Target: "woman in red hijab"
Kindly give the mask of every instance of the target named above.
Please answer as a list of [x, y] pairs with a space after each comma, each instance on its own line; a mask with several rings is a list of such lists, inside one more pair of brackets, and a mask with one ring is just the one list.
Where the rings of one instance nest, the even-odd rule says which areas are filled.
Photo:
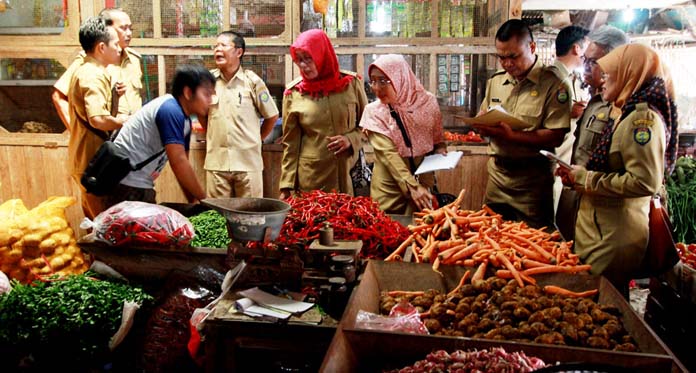
[[288, 84], [283, 99], [283, 152], [280, 182], [280, 198], [285, 199], [294, 191], [308, 191], [318, 189], [353, 194], [353, 189], [350, 171], [358, 158], [358, 153], [361, 148], [361, 134], [357, 126], [367, 101], [362, 80], [356, 73], [340, 70], [335, 52], [327, 35], [321, 30], [314, 29], [301, 33], [290, 48], [291, 57], [300, 70], [301, 77]]
[[360, 126], [368, 131], [368, 139], [374, 150], [375, 160], [370, 193], [372, 198], [379, 202], [381, 209], [389, 213], [410, 215], [414, 211], [432, 207], [432, 196], [428, 189], [434, 185], [434, 178], [432, 173], [415, 176], [414, 172], [425, 156], [430, 153], [446, 153], [441, 114], [438, 103], [434, 95], [426, 91], [418, 80], [403, 56], [391, 54], [379, 57], [369, 68], [370, 84], [379, 100], [367, 105]]

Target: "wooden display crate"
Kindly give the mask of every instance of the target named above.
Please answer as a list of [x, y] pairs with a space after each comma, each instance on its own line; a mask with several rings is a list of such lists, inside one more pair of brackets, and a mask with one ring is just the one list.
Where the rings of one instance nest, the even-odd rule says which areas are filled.
[[624, 367], [636, 372], [660, 372], [679, 371], [670, 351], [629, 305], [615, 288], [603, 277], [584, 275], [553, 274], [537, 277], [538, 285], [555, 284], [576, 291], [599, 288], [598, 303], [617, 307], [622, 314], [621, 319], [626, 329], [636, 342], [641, 352], [637, 353], [621, 352], [588, 348], [466, 338], [383, 332], [356, 328], [355, 319], [359, 310], [378, 313], [380, 292], [387, 290], [401, 290], [414, 291], [432, 289], [446, 291], [455, 287], [466, 269], [462, 267], [452, 266], [441, 266], [444, 276], [437, 275], [428, 265], [410, 263], [370, 261], [360, 285], [352, 297], [341, 323], [341, 329], [335, 338], [324, 362], [323, 371], [380, 371], [386, 368], [396, 368], [405, 366], [425, 357], [431, 350], [444, 349], [448, 351], [501, 347], [508, 351], [524, 351], [527, 355], [539, 357], [548, 363], [567, 362], [601, 363]]

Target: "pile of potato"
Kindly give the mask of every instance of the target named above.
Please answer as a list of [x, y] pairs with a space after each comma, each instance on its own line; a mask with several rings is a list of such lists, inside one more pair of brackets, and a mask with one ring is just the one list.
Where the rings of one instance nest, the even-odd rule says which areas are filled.
[[51, 197], [29, 211], [20, 199], [9, 200], [0, 206], [0, 270], [6, 274], [12, 279], [16, 279], [23, 283], [28, 283], [36, 279], [55, 274], [62, 275], [83, 273], [87, 270], [88, 266], [82, 253], [76, 243], [73, 230], [69, 227], [65, 213], [65, 209], [76, 202], [73, 197]]

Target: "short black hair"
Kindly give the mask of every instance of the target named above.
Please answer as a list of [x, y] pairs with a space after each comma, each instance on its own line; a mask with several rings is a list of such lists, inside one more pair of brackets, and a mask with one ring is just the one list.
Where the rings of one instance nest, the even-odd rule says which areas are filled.
[[110, 8], [105, 8], [100, 11], [99, 16], [103, 18], [105, 21], [107, 26], [113, 26], [114, 22], [113, 19], [113, 15], [116, 13], [121, 13], [126, 14], [124, 10], [122, 8], [112, 7], [108, 7]]
[[172, 83], [172, 95], [176, 98], [183, 96], [184, 88], [189, 87], [193, 93], [198, 87], [202, 85], [209, 84], [214, 87], [215, 85], [215, 79], [208, 69], [200, 65], [182, 65], [177, 68]]
[[241, 48], [243, 51], [242, 56], [244, 55], [245, 51], [245, 41], [243, 36], [239, 33], [231, 30], [227, 30], [220, 33], [218, 36], [222, 36], [224, 35], [232, 39], [233, 42], [236, 48]]
[[556, 52], [556, 56], [564, 56], [568, 54], [571, 49], [573, 45], [584, 40], [587, 36], [589, 34], [589, 30], [579, 26], [573, 25], [561, 29], [556, 38], [555, 43]]
[[102, 42], [107, 43], [110, 41], [110, 37], [105, 20], [101, 17], [90, 17], [84, 21], [80, 27], [79, 32], [79, 41], [84, 51], [88, 53], [93, 52], [98, 43]]
[[510, 19], [501, 25], [497, 31], [495, 36], [495, 40], [506, 42], [513, 38], [517, 38], [519, 42], [520, 41], [529, 40], [530, 43], [534, 41], [531, 29], [525, 22], [519, 19]]

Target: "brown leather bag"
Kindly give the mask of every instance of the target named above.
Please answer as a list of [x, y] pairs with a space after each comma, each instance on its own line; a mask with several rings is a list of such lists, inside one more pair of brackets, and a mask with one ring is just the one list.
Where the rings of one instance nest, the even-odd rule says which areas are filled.
[[667, 210], [661, 204], [659, 197], [653, 197], [650, 202], [649, 223], [649, 239], [648, 244], [641, 268], [641, 277], [651, 277], [659, 275], [665, 272], [674, 266], [679, 260], [679, 256], [676, 249], [672, 234], [673, 231]]

